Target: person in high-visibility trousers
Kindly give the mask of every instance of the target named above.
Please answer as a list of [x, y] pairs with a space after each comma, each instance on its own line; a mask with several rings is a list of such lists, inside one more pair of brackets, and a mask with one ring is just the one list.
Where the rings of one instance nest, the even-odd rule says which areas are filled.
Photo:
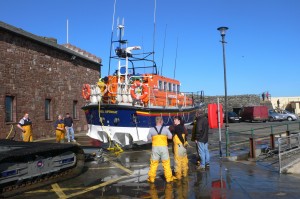
[[62, 115], [58, 115], [58, 119], [56, 120], [54, 124], [56, 137], [56, 142], [59, 143], [64, 143], [65, 135], [65, 128], [64, 121]]
[[156, 117], [156, 126], [151, 128], [150, 128], [148, 136], [147, 135], [148, 140], [152, 140], [152, 152], [150, 162], [150, 166], [148, 174], [148, 182], [153, 183], [155, 182], [157, 168], [161, 159], [164, 171], [164, 175], [167, 183], [168, 182], [172, 182], [173, 180], [172, 172], [170, 163], [170, 159], [168, 147], [168, 139], [172, 139], [172, 135], [170, 131], [165, 127], [162, 125], [163, 121], [162, 117]]
[[23, 117], [19, 122], [17, 126], [18, 128], [22, 130], [22, 137], [24, 142], [31, 142], [33, 141], [32, 130], [32, 122], [29, 117], [29, 114], [27, 113], [25, 113]]
[[183, 177], [186, 177], [188, 174], [188, 165], [187, 148], [188, 144], [185, 138], [185, 136], [186, 136], [184, 127], [181, 121], [182, 121], [182, 118], [179, 116], [175, 116], [174, 119], [174, 126], [175, 124], [174, 131], [173, 141], [174, 151], [175, 173], [175, 177], [179, 180]]

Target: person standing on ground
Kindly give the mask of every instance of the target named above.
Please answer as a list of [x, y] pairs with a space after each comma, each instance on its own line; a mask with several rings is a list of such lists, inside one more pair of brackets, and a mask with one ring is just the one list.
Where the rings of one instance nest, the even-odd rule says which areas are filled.
[[200, 164], [199, 169], [204, 171], [205, 169], [209, 167], [210, 157], [209, 151], [208, 148], [208, 136], [209, 126], [207, 117], [205, 115], [204, 110], [198, 110], [198, 115], [196, 123], [195, 136], [195, 140], [198, 152], [200, 154], [201, 160]]
[[[199, 116], [198, 113], [198, 112], [197, 110], [193, 123], [192, 132], [191, 141], [194, 142], [195, 142], [196, 128], [197, 120]], [[196, 166], [200, 166], [201, 159], [197, 146], [197, 142], [196, 144], [197, 153], [196, 160]]]
[[32, 122], [29, 117], [29, 114], [27, 113], [25, 113], [23, 117], [19, 122], [17, 126], [18, 128], [22, 130], [22, 137], [24, 142], [31, 142], [33, 141], [32, 130]]
[[[172, 134], [173, 138], [174, 137], [175, 131], [175, 122], [173, 122], [173, 124], [169, 126], [169, 129]], [[188, 132], [185, 126], [184, 127], [184, 123], [181, 119], [180, 121], [180, 126], [181, 124], [184, 129], [185, 139], [186, 140], [187, 140]], [[174, 142], [172, 142], [172, 151], [174, 154]], [[175, 116], [174, 119], [178, 117], [182, 118], [179, 116]]]
[[71, 142], [76, 142], [74, 138], [73, 120], [69, 113], [66, 113], [66, 117], [64, 119], [64, 123], [67, 134], [67, 136], [68, 142], [73, 141]]
[[174, 152], [175, 172], [175, 176], [179, 181], [182, 177], [186, 177], [188, 174], [188, 163], [187, 150], [186, 148], [188, 144], [186, 140], [185, 128], [182, 122], [182, 118], [179, 116], [175, 116], [174, 119], [174, 131], [173, 140]]
[[265, 101], [265, 92], [263, 92], [262, 95], [262, 101]]
[[56, 120], [54, 124], [56, 137], [56, 142], [59, 143], [64, 143], [65, 135], [65, 128], [64, 121], [62, 117], [62, 115], [58, 115], [58, 119]]
[[151, 128], [150, 127], [149, 133], [147, 137], [149, 141], [152, 140], [152, 150], [150, 162], [150, 166], [148, 174], [148, 182], [153, 183], [155, 182], [157, 168], [160, 160], [162, 161], [162, 165], [164, 170], [164, 175], [167, 183], [168, 182], [172, 182], [173, 180], [172, 172], [170, 163], [170, 159], [168, 147], [168, 139], [172, 139], [172, 135], [168, 128], [162, 126], [163, 122], [163, 121], [162, 117], [156, 117], [156, 126]]
[[269, 92], [266, 92], [266, 99], [269, 100]]

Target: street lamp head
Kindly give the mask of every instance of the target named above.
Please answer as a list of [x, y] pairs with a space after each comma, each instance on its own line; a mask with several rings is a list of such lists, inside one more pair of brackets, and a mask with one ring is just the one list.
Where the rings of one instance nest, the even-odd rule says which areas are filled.
[[225, 36], [226, 32], [228, 29], [228, 27], [220, 27], [216, 30], [219, 30], [221, 34], [221, 36]]

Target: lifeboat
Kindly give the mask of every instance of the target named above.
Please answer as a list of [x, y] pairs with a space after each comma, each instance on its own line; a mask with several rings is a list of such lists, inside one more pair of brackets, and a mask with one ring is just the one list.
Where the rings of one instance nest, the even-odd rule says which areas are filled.
[[[113, 142], [123, 146], [132, 146], [135, 144], [144, 144], [148, 143], [147, 136], [150, 128], [155, 126], [155, 117], [159, 116], [163, 118], [165, 126], [173, 125], [173, 116], [182, 116], [186, 125], [192, 123], [197, 109], [203, 105], [203, 92], [182, 92], [180, 88], [181, 84], [179, 80], [158, 74], [155, 61], [147, 59], [153, 53], [133, 53], [140, 50], [141, 46], [134, 46], [128, 47], [127, 42], [123, 42], [123, 38], [124, 25], [118, 25], [119, 37], [119, 45], [115, 51], [115, 55], [111, 56], [111, 61], [116, 63], [117, 69], [113, 74], [103, 78], [97, 82], [97, 87], [100, 92], [95, 92], [91, 89], [91, 93], [83, 95], [84, 100], [91, 101], [82, 108], [85, 112], [88, 129], [87, 135], [94, 139], [104, 143]], [[97, 95], [101, 96], [101, 100], [92, 100], [97, 99]], [[91, 84], [91, 88], [95, 88]]]

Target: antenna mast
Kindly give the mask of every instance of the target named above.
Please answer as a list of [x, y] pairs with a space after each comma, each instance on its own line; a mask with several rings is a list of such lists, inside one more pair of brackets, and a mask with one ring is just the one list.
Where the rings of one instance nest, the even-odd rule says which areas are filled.
[[155, 43], [155, 39], [156, 25], [156, 0], [154, 0], [154, 25], [153, 40], [153, 63], [154, 61], [154, 55]]
[[110, 52], [109, 61], [108, 76], [110, 74], [110, 70], [111, 60], [112, 46], [113, 35], [114, 21], [115, 16], [116, 4], [116, 0], [114, 2], [114, 10], [112, 20], [112, 28], [111, 37]]
[[162, 71], [164, 62], [164, 53], [165, 47], [166, 35], [167, 25], [166, 23], [165, 32], [164, 42], [163, 53], [162, 62], [161, 71], [161, 75], [163, 75]]
[[174, 78], [175, 80], [175, 75], [177, 62], [177, 57], [178, 43], [178, 38], [177, 36], [177, 40], [176, 53], [175, 61], [174, 74]]
[[67, 36], [66, 34], [67, 38], [67, 45], [69, 43], [68, 38], [68, 18], [67, 21], [67, 25], [66, 23], [67, 27]]

